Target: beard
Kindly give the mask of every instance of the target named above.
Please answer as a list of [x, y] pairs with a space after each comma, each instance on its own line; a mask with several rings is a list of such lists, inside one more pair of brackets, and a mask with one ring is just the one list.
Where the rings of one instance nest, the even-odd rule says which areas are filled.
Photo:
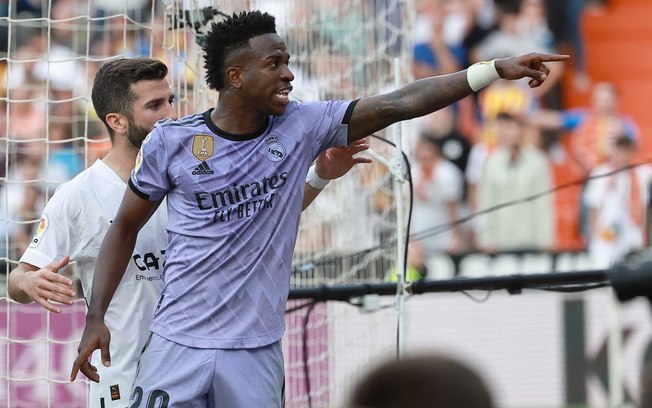
[[127, 139], [129, 144], [139, 150], [143, 141], [150, 132], [150, 129], [145, 128], [138, 125], [131, 119], [128, 119], [129, 129], [127, 135]]

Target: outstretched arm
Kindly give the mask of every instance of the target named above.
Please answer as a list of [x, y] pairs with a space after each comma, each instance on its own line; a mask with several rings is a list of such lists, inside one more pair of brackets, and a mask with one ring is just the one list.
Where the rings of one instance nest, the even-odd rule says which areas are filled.
[[[332, 180], [341, 177], [350, 171], [356, 164], [365, 163], [370, 163], [371, 159], [363, 157], [353, 157], [358, 153], [368, 149], [369, 147], [365, 140], [359, 140], [347, 146], [339, 146], [330, 148], [319, 155], [316, 161], [315, 168], [316, 173], [321, 179], [328, 180]], [[306, 181], [304, 191], [302, 210], [306, 209], [323, 189], [311, 185]]]
[[94, 350], [100, 349], [102, 362], [106, 366], [110, 365], [109, 345], [110, 339], [110, 333], [104, 322], [104, 317], [111, 300], [123, 276], [134, 249], [138, 232], [149, 219], [158, 207], [161, 201], [149, 201], [138, 196], [131, 189], [127, 188], [118, 212], [101, 245], [94, 274], [90, 303], [86, 318], [86, 324], [78, 350], [78, 356], [73, 366], [70, 378], [73, 382], [79, 370], [95, 383], [99, 381], [97, 370], [88, 360]]
[[35, 301], [49, 311], [60, 314], [61, 310], [50, 302], [72, 305], [75, 297], [75, 293], [72, 289], [73, 281], [57, 272], [67, 265], [70, 257], [66, 256], [63, 258], [52, 262], [43, 268], [39, 268], [30, 264], [22, 262], [9, 274], [8, 283], [8, 293], [11, 298], [20, 303], [28, 303]]
[[[361, 99], [355, 106], [349, 122], [348, 138], [350, 142], [363, 138], [394, 123], [425, 115], [455, 102], [469, 95], [473, 92], [467, 77], [467, 69], [456, 73], [417, 80], [395, 91], [386, 94], [373, 96]], [[500, 78], [510, 80], [520, 79], [526, 77], [531, 78], [529, 82], [530, 87], [538, 87], [545, 81], [550, 71], [544, 63], [548, 62], [568, 60], [569, 56], [564, 55], [531, 53], [523, 55], [495, 60], [495, 70]]]

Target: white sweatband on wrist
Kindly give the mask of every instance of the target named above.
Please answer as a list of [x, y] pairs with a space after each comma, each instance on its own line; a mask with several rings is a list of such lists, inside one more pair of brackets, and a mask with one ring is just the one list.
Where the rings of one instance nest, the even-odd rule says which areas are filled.
[[311, 186], [316, 189], [322, 190], [329, 184], [330, 180], [321, 178], [316, 171], [316, 165], [312, 165], [309, 170], [305, 181]]
[[476, 92], [500, 78], [500, 77], [495, 66], [495, 59], [490, 61], [484, 61], [473, 64], [467, 70], [467, 80], [470, 87], [474, 92]]

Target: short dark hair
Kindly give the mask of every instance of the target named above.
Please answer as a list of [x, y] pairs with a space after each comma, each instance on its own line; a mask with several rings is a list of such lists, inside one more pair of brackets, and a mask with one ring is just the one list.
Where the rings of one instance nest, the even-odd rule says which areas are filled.
[[434, 354], [407, 356], [399, 360], [394, 360], [386, 362], [371, 372], [358, 384], [353, 393], [351, 403], [352, 407], [379, 408], [400, 408], [404, 407], [419, 408], [433, 407], [442, 408], [493, 408], [493, 401], [489, 390], [479, 375], [469, 367], [459, 361], [445, 356]]
[[133, 119], [133, 104], [137, 96], [132, 92], [131, 85], [143, 80], [161, 80], [165, 78], [168, 72], [167, 66], [162, 61], [146, 58], [121, 58], [106, 63], [100, 67], [95, 76], [91, 97], [95, 111], [106, 127], [113, 141], [114, 131], [106, 121], [106, 116], [111, 113], [118, 113], [124, 115], [131, 120]]
[[247, 49], [249, 39], [265, 34], [276, 33], [275, 19], [272, 15], [258, 11], [250, 11], [232, 15], [219, 22], [213, 23], [205, 38], [202, 46], [204, 53], [204, 66], [206, 73], [206, 82], [209, 88], [219, 91], [225, 86], [225, 61], [229, 55]]

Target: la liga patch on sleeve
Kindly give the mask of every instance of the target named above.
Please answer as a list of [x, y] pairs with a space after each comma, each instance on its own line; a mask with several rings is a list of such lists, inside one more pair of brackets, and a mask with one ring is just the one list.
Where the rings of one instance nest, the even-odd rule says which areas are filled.
[[35, 233], [29, 246], [30, 247], [37, 247], [40, 242], [49, 224], [47, 215], [43, 213], [40, 219], [38, 227]]
[[142, 156], [142, 147], [137, 154], [135, 165], [134, 168], [134, 173], [137, 173], [140, 168], [142, 164], [143, 157]]

